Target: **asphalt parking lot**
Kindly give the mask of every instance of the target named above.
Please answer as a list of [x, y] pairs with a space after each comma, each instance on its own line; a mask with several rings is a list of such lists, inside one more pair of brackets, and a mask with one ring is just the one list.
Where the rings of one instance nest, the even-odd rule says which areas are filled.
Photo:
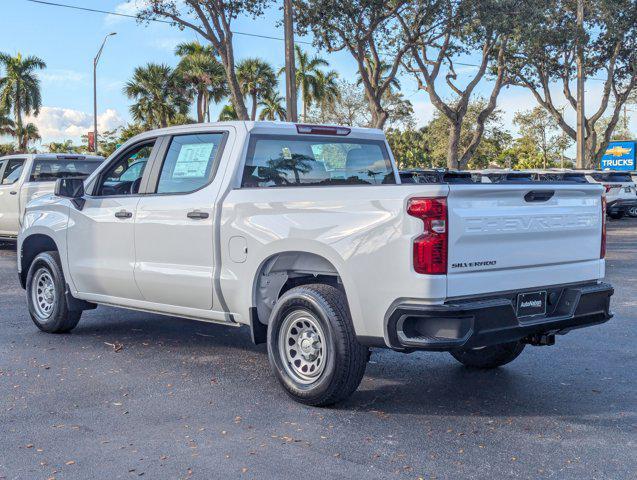
[[610, 222], [606, 277], [616, 288], [613, 306], [616, 316], [608, 323], [559, 337], [554, 347], [529, 347], [518, 360], [498, 370], [486, 372], [467, 370], [445, 353], [402, 354], [375, 349], [360, 389], [345, 403], [330, 409], [307, 408], [288, 399], [270, 374], [265, 347], [251, 345], [248, 329], [237, 329], [103, 307], [87, 313], [71, 335], [49, 335], [38, 331], [27, 314], [25, 298], [15, 274], [15, 252], [9, 245], [0, 248], [0, 479], [85, 479], [146, 478], [155, 479], [268, 478], [337, 479], [354, 478], [503, 478], [612, 479], [635, 478], [637, 461], [637, 219]]

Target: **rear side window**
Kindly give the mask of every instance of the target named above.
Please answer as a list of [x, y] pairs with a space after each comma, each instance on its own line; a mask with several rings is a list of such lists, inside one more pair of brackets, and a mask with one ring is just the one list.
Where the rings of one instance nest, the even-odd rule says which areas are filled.
[[41, 182], [54, 181], [60, 178], [67, 178], [71, 177], [85, 179], [101, 164], [97, 161], [63, 160], [36, 160], [33, 165], [29, 181], [32, 182]]
[[197, 190], [208, 184], [212, 180], [214, 163], [217, 157], [224, 137], [224, 133], [214, 133], [210, 134], [197, 134], [173, 136], [163, 164], [157, 187], [156, 193], [189, 193]]
[[348, 185], [354, 184], [369, 185], [392, 184], [396, 183], [392, 165], [383, 142], [325, 137], [279, 136], [253, 135], [250, 140], [242, 181], [242, 187], [270, 187]]

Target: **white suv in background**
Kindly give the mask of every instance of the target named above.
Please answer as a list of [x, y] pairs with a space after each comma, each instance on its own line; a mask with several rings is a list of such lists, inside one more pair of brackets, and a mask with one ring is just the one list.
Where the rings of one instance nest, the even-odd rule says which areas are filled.
[[637, 207], [637, 190], [636, 185], [629, 172], [609, 171], [587, 171], [586, 175], [590, 182], [602, 184], [605, 188], [605, 192], [607, 213], [612, 219], [619, 219], [628, 214], [632, 216], [636, 215], [635, 210]]

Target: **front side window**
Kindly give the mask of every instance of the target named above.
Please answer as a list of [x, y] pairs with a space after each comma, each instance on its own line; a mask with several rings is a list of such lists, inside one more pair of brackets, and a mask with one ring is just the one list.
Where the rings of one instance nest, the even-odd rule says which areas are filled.
[[18, 181], [21, 175], [24, 163], [24, 160], [20, 159], [13, 159], [8, 161], [6, 167], [4, 171], [2, 181], [2, 185], [9, 185], [13, 184]]
[[35, 160], [29, 181], [32, 182], [41, 182], [54, 181], [60, 178], [77, 178], [86, 179], [101, 163], [97, 161], [88, 161], [72, 160]]
[[100, 176], [100, 181], [97, 187], [96, 195], [101, 196], [108, 196], [133, 195], [138, 194], [144, 170], [143, 166], [147, 163], [155, 143], [155, 139], [138, 145], [129, 150], [108, 167], [106, 171]]
[[214, 164], [224, 137], [223, 133], [180, 135], [173, 137], [165, 157], [157, 186], [156, 193], [160, 194], [171, 193], [188, 193], [193, 192], [207, 185], [211, 180]]
[[391, 162], [383, 142], [363, 140], [292, 136], [287, 137], [255, 135], [251, 137], [242, 180], [242, 187], [307, 186], [359, 184], [366, 185], [395, 184], [395, 178]]

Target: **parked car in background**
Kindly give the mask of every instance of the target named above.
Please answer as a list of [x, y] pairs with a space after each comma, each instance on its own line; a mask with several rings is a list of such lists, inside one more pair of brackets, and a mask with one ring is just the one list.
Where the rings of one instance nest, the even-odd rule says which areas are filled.
[[[234, 326], [247, 325], [256, 344], [266, 342], [272, 372], [290, 396], [309, 405], [330, 405], [351, 395], [364, 375], [370, 346], [409, 352], [416, 350], [445, 351], [467, 367], [494, 368], [513, 361], [527, 345], [552, 345], [556, 335], [609, 320], [612, 287], [604, 282], [605, 229], [601, 186], [592, 184], [475, 184], [452, 172], [433, 172], [425, 183], [403, 184], [382, 130], [268, 122], [221, 122], [149, 131], [129, 140], [85, 181], [59, 179], [55, 193], [29, 203], [18, 241], [18, 270], [34, 325], [46, 332], [68, 332], [76, 326], [84, 310], [103, 304]], [[143, 156], [149, 163], [132, 183], [121, 174]]]
[[614, 219], [619, 219], [628, 214], [635, 214], [634, 210], [637, 206], [637, 188], [630, 173], [617, 171], [585, 171], [586, 175], [590, 182], [602, 184], [604, 186], [608, 216]]
[[500, 184], [513, 183], [530, 183], [536, 180], [533, 173], [529, 171], [522, 171], [506, 169], [488, 169], [479, 171], [480, 176], [483, 183], [496, 183]]
[[66, 177], [85, 179], [100, 165], [104, 158], [100, 156], [95, 156], [64, 154], [17, 154], [0, 158], [0, 240], [15, 240], [19, 230], [23, 213], [28, 202], [39, 196], [52, 193], [57, 179]]

